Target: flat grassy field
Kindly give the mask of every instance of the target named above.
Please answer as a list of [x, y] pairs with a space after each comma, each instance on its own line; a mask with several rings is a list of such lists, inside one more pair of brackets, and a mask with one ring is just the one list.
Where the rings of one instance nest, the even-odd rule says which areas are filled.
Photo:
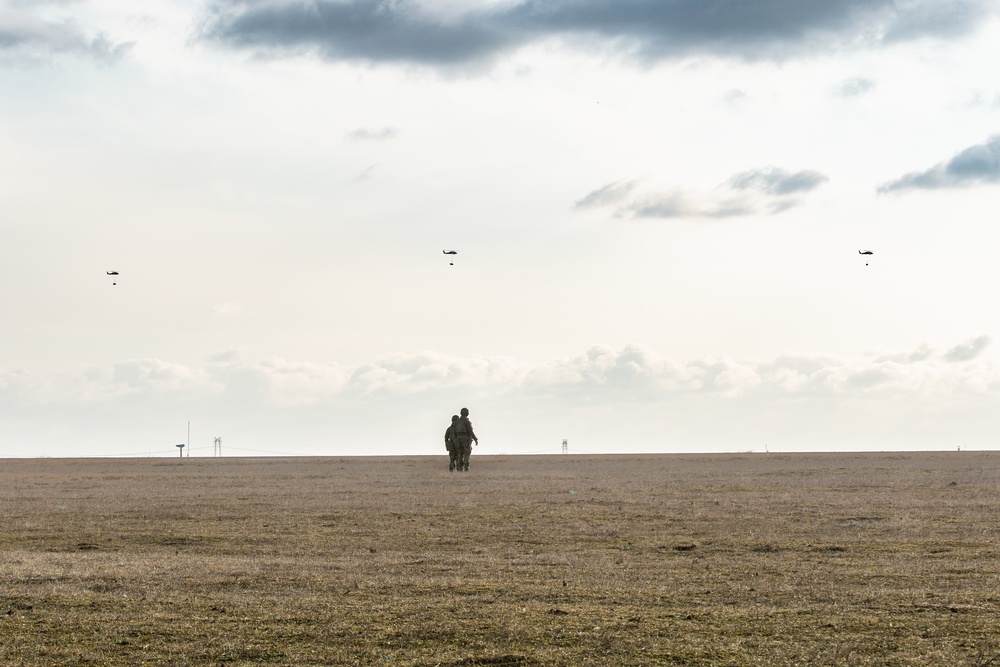
[[552, 456], [475, 456], [468, 473], [448, 473], [446, 457], [376, 458], [270, 458], [26, 459], [0, 460], [0, 665], [392, 665], [423, 666], [736, 665], [1000, 665], [1000, 453], [941, 453]]

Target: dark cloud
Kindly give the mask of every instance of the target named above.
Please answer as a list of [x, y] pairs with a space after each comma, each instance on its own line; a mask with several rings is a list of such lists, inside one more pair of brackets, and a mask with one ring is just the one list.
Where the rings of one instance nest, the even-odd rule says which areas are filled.
[[29, 3], [13, 2], [5, 6], [0, 3], [0, 62], [26, 64], [46, 62], [56, 56], [64, 55], [83, 56], [97, 61], [110, 62], [117, 60], [131, 47], [132, 43], [115, 43], [103, 33], [89, 33], [75, 21], [43, 19], [37, 15], [39, 9], [45, 6], [58, 3], [45, 2]]
[[900, 178], [882, 185], [878, 188], [878, 193], [888, 193], [914, 189], [934, 189], [963, 187], [975, 185], [1000, 182], [1000, 135], [996, 135], [983, 144], [978, 144], [965, 149], [946, 162], [940, 163], [924, 171], [907, 174]]
[[905, 41], [928, 36], [951, 38], [969, 33], [995, 10], [990, 3], [983, 0], [951, 0], [944, 2], [937, 0], [905, 0], [898, 3], [898, 12], [895, 18], [887, 27], [885, 38], [886, 42]]
[[491, 21], [489, 14], [472, 12], [448, 21], [426, 14], [413, 4], [394, 0], [316, 0], [289, 2], [276, 2], [241, 0], [223, 0], [215, 3], [203, 31], [205, 38], [244, 48], [283, 51], [314, 51], [331, 60], [358, 60], [376, 62], [408, 62], [431, 65], [459, 64], [483, 60], [514, 45], [514, 37], [503, 26]]
[[890, 7], [890, 0], [771, 0], [767, 2], [733, 2], [724, 0], [581, 0], [555, 3], [534, 0], [517, 4], [507, 10], [506, 19], [529, 34], [587, 36], [615, 42], [649, 60], [695, 54], [711, 54], [751, 58], [780, 56], [799, 49], [816, 39], [837, 40], [838, 33], [847, 36], [861, 29], [865, 21], [885, 13]]
[[524, 0], [447, 16], [431, 13], [408, 0], [215, 0], [204, 23], [203, 37], [239, 48], [282, 53], [315, 52], [328, 59], [380, 62], [399, 62], [438, 66], [463, 66], [486, 61], [518, 47], [552, 37], [591, 42], [596, 39], [647, 61], [694, 55], [716, 55], [751, 59], [776, 58], [862, 44], [876, 45], [888, 39], [900, 41], [928, 36], [953, 37], [973, 29], [990, 10], [987, 0], [967, 0], [951, 3], [892, 0], [768, 0], [764, 2], [734, 2], [730, 0], [567, 0], [559, 2]]

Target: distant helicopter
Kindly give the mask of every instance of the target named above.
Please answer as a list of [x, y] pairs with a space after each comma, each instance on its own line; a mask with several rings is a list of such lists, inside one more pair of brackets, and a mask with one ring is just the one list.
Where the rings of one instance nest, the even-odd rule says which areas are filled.
[[[873, 251], [867, 250], [859, 250], [859, 254], [862, 255], [870, 256], [874, 254]], [[868, 262], [866, 262], [866, 266], [868, 266]]]
[[[115, 270], [111, 270], [113, 271], [106, 271], [106, 275], [113, 276], [115, 276], [119, 275], [119, 272]], [[114, 285], [118, 284], [115, 282], [113, 282], [113, 286]]]
[[[443, 254], [448, 255], [457, 255], [459, 251], [453, 250], [442, 250]], [[449, 265], [452, 266], [454, 265], [454, 262], [449, 262]]]

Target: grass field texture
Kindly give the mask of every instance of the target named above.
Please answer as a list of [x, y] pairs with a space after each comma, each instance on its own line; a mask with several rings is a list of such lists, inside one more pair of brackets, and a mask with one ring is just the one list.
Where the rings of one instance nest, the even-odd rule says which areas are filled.
[[469, 473], [448, 473], [446, 456], [398, 458], [289, 458], [17, 459], [0, 461], [0, 665], [404, 665], [408, 666], [751, 665], [1000, 665], [1000, 540], [998, 536], [1000, 454], [984, 452], [921, 453], [474, 457]]

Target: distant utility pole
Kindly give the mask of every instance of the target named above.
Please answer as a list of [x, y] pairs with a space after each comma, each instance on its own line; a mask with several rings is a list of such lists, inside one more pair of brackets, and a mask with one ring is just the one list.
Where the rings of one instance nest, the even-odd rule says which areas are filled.
[[568, 451], [568, 439], [563, 439], [562, 442], [562, 453], [567, 455]]
[[214, 441], [214, 455], [220, 457], [222, 456], [222, 437], [216, 437]]

